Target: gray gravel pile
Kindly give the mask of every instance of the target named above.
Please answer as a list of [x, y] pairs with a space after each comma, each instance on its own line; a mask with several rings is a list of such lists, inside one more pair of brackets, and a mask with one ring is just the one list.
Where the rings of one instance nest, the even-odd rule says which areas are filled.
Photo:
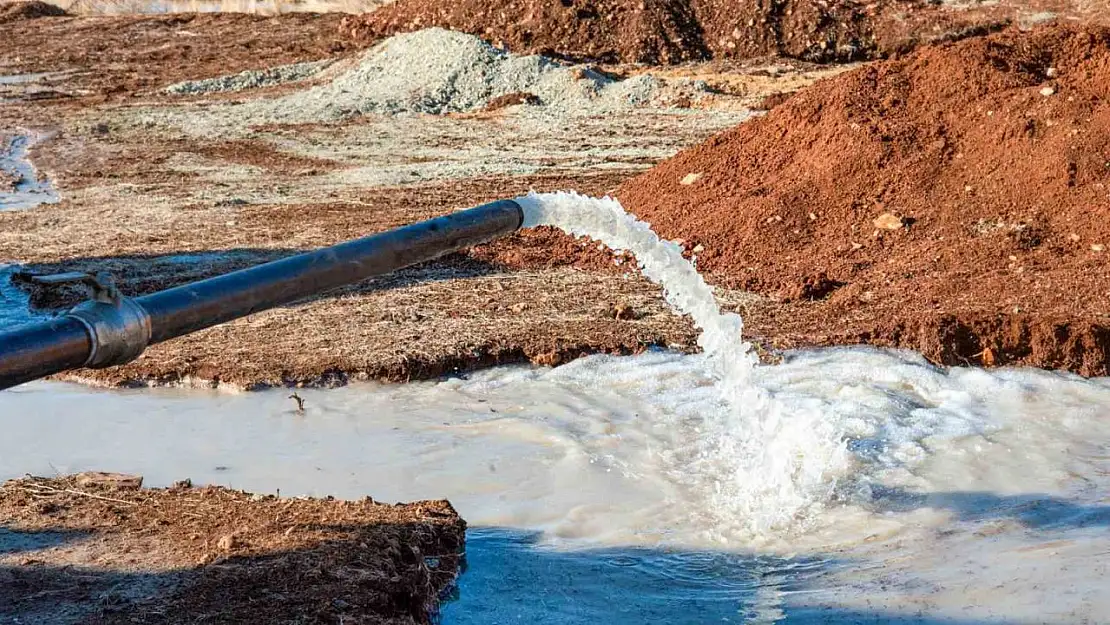
[[232, 75], [208, 79], [176, 83], [163, 89], [165, 93], [179, 95], [199, 95], [222, 92], [232, 92], [250, 89], [270, 87], [306, 79], [315, 75], [333, 63], [332, 59], [320, 61], [299, 63], [258, 70], [251, 70]]
[[[471, 35], [435, 28], [395, 36], [374, 47], [345, 67], [335, 66], [329, 72], [331, 80], [305, 90], [268, 101], [246, 103], [241, 113], [274, 122], [332, 121], [367, 114], [392, 115], [412, 113], [437, 114], [482, 110], [494, 97], [523, 92], [539, 97], [540, 106], [549, 112], [593, 114], [652, 104], [658, 100], [673, 99], [673, 88], [666, 88], [655, 78], [645, 75], [618, 81], [587, 68], [567, 66], [541, 56], [512, 56]], [[706, 90], [704, 85], [692, 84], [685, 86], [695, 97]]]

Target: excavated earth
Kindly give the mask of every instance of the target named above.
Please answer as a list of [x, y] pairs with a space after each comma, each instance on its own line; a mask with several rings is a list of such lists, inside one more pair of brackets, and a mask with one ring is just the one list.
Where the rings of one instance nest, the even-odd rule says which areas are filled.
[[290, 622], [408, 624], [433, 622], [440, 595], [456, 578], [465, 539], [465, 524], [446, 500], [392, 505], [371, 500], [349, 501], [255, 495], [219, 487], [193, 487], [185, 480], [168, 489], [141, 488], [141, 477], [88, 473], [54, 478], [21, 477], [0, 486], [0, 623], [109, 625], [135, 623], [267, 623]]
[[341, 27], [354, 40], [373, 40], [398, 33], [437, 26], [470, 33], [492, 40], [512, 50], [580, 60], [635, 63], [678, 63], [709, 59], [743, 59], [775, 55], [817, 62], [841, 62], [890, 57], [924, 44], [982, 34], [1010, 23], [1042, 20], [1057, 15], [1082, 15], [1083, 20], [1107, 19], [1110, 9], [1079, 0], [1007, 0], [982, 4], [921, 0], [774, 0], [562, 0], [558, 3], [545, 0], [464, 0], [448, 3], [431, 0], [399, 0], [369, 14], [345, 18]]
[[872, 65], [824, 82], [786, 101], [765, 117], [725, 132], [622, 185], [617, 194], [627, 207], [666, 235], [704, 248], [697, 261], [720, 282], [798, 304], [797, 313], [778, 318], [782, 332], [825, 343], [866, 342], [912, 348], [943, 363], [1021, 363], [1106, 376], [1110, 368], [1110, 29], [1076, 27], [1005, 33], [922, 50], [899, 60]]

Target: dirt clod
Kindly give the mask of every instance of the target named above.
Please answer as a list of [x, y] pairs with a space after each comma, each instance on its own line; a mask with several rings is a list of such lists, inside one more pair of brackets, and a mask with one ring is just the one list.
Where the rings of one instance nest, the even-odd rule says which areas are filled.
[[897, 230], [902, 228], [905, 224], [903, 218], [890, 213], [884, 213], [872, 221], [875, 228], [889, 230]]
[[143, 480], [143, 476], [130, 475], [117, 473], [101, 472], [83, 472], [74, 476], [77, 485], [81, 487], [91, 487], [133, 490], [141, 488]]

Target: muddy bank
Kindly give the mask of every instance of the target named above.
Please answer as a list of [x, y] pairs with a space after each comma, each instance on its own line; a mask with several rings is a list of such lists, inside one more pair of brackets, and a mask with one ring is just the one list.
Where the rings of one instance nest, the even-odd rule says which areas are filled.
[[446, 500], [390, 505], [370, 500], [346, 501], [255, 495], [219, 487], [192, 487], [187, 480], [167, 489], [138, 488], [142, 479], [83, 474], [56, 478], [23, 478], [3, 483], [0, 494], [0, 620], [39, 623], [98, 623], [272, 622], [429, 623], [437, 609], [439, 594], [455, 579], [464, 543], [465, 523]]

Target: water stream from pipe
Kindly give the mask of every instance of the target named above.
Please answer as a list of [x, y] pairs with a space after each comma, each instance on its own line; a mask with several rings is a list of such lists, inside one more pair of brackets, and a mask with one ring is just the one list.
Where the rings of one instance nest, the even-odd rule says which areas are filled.
[[680, 245], [660, 239], [648, 224], [628, 214], [614, 198], [595, 199], [567, 191], [516, 198], [525, 211], [524, 227], [552, 225], [574, 235], [587, 236], [602, 242], [615, 251], [631, 251], [645, 276], [662, 287], [665, 299], [677, 311], [690, 316], [701, 331], [697, 343], [703, 349], [724, 409], [705, 415], [705, 433], [697, 457], [685, 463], [691, 479], [713, 481], [712, 511], [724, 536], [761, 536], [773, 529], [788, 530], [817, 514], [834, 491], [838, 476], [845, 474], [851, 464], [843, 434], [813, 404], [781, 402], [765, 389], [751, 383], [751, 375], [758, 361], [750, 345], [742, 340], [743, 321], [737, 313], [722, 313], [711, 290], [692, 263], [684, 259]]

